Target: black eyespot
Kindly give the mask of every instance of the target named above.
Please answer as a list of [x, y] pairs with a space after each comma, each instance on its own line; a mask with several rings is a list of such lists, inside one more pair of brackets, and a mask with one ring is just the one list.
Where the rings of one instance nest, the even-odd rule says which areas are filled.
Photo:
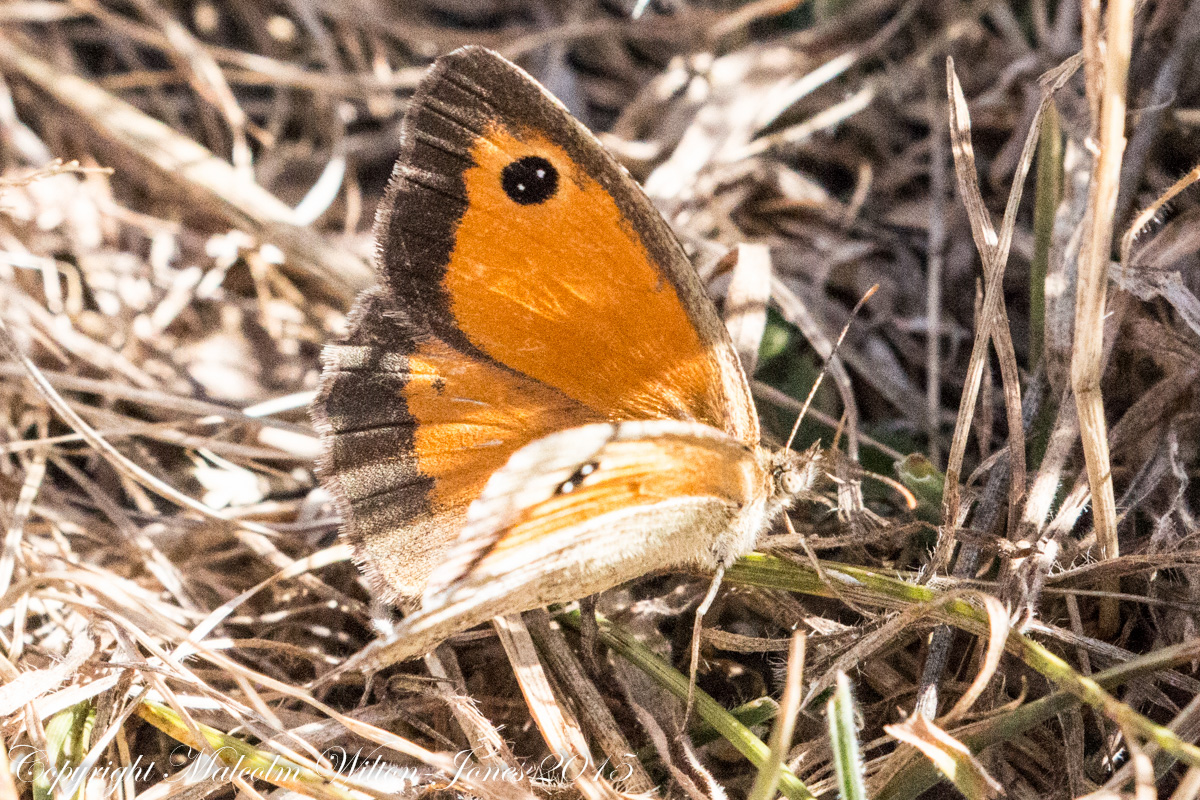
[[539, 204], [549, 199], [556, 193], [558, 186], [558, 172], [548, 160], [539, 156], [526, 156], [510, 163], [502, 171], [502, 188], [510, 199], [521, 205]]
[[556, 492], [559, 495], [572, 493], [582, 483], [584, 479], [595, 471], [599, 466], [598, 462], [590, 462], [581, 466], [573, 473], [569, 479], [558, 486]]

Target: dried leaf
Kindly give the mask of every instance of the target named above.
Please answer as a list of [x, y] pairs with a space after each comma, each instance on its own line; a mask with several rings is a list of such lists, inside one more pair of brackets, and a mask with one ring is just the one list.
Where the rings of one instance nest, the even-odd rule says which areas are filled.
[[967, 747], [921, 715], [914, 715], [903, 723], [885, 726], [883, 730], [898, 740], [916, 747], [930, 759], [938, 769], [969, 800], [984, 800], [1005, 795], [1003, 787], [987, 772]]

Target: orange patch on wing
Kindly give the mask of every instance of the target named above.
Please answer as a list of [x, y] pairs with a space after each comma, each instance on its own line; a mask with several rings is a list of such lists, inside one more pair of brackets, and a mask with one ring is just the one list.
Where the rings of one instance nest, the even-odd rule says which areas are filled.
[[434, 479], [432, 504], [439, 509], [459, 508], [463, 509], [480, 494], [489, 476], [505, 464], [514, 451], [528, 443], [557, 430], [598, 421], [597, 416], [557, 392], [491, 364], [468, 357], [437, 340], [429, 340], [408, 357], [409, 379], [403, 391], [408, 411], [417, 423], [414, 438], [414, 448], [419, 472]]
[[527, 509], [491, 548], [490, 554], [499, 554], [531, 544], [553, 533], [613, 512], [676, 499], [710, 497], [725, 501], [734, 509], [764, 497], [770, 490], [769, 477], [762, 472], [750, 451], [732, 444], [700, 448], [680, 440], [664, 438], [657, 440], [634, 440], [610, 443], [604, 450], [595, 471], [581, 480], [571, 491], [558, 494]]
[[[612, 419], [687, 418], [724, 429], [727, 410], [719, 367], [707, 350], [673, 285], [651, 259], [610, 195], [560, 149], [535, 133], [525, 132], [518, 137], [496, 126], [477, 139], [471, 154], [476, 164], [463, 174], [469, 201], [443, 281], [455, 319], [470, 341], [493, 359], [549, 385]], [[506, 194], [500, 177], [504, 168], [517, 159], [532, 155], [547, 159], [558, 172], [558, 190], [541, 203], [519, 205]]]

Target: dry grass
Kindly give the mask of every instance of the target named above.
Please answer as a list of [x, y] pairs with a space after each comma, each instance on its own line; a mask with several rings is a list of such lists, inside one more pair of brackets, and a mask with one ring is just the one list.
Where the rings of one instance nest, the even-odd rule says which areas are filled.
[[[952, 796], [939, 764], [966, 795], [1200, 797], [1200, 546], [1192, 481], [1200, 458], [1200, 241], [1196, 200], [1200, 2], [946, 3], [898, 0], [649, 3], [637, 20], [626, 3], [473, 2], [240, 4], [31, 0], [0, 5], [0, 398], [4, 411], [0, 443], [0, 677], [0, 797], [71, 797], [74, 774], [97, 796], [254, 796], [281, 789], [320, 799], [461, 792], [496, 800], [548, 795], [797, 798], [851, 793], [860, 778], [869, 797]], [[352, 296], [371, 281], [369, 224], [394, 156], [405, 100], [431, 57], [470, 42], [516, 57], [606, 138], [678, 231], [727, 317], [771, 435], [782, 440], [851, 307], [876, 283], [881, 287], [841, 346], [798, 442], [833, 448], [827, 501], [797, 510], [794, 527], [733, 568], [707, 619], [694, 713], [684, 713], [693, 613], [707, 586], [704, 576], [655, 576], [605, 594], [596, 624], [572, 607], [532, 613], [456, 637], [420, 662], [311, 687], [387, 629], [390, 612], [371, 603], [311, 470], [317, 446], [307, 416], [321, 345], [341, 332]], [[857, 713], [861, 761], [846, 756]]]

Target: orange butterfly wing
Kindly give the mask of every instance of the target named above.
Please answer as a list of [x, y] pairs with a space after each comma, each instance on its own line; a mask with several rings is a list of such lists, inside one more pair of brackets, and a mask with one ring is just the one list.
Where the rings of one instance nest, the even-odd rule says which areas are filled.
[[[727, 333], [673, 234], [637, 185], [568, 112], [525, 73], [492, 52], [479, 48], [465, 48], [439, 60], [422, 84], [407, 118], [409, 145], [396, 166], [389, 198], [378, 221], [383, 280], [439, 338], [555, 388], [586, 406], [616, 418], [673, 418], [706, 423], [750, 444], [758, 444], [758, 428], [745, 379]], [[536, 183], [538, 166], [546, 167], [554, 189], [543, 199], [532, 184], [517, 201], [509, 193], [521, 183], [522, 164]]]
[[405, 123], [401, 154], [376, 225], [381, 286], [358, 302], [347, 343], [329, 347], [314, 416], [327, 450], [320, 468], [346, 519], [346, 529], [377, 590], [390, 599], [415, 596], [465, 521], [467, 507], [494, 473], [519, 448], [551, 432], [603, 420], [668, 419], [707, 424], [749, 447], [758, 444], [758, 426], [744, 375], [724, 327], [674, 236], [632, 179], [567, 111], [522, 71], [488, 50], [465, 48], [437, 61], [414, 96]]
[[419, 612], [405, 617], [394, 644], [384, 646], [388, 663], [422, 654], [450, 634], [496, 616], [593, 594], [652, 571], [679, 567], [712, 569], [750, 550], [763, 526], [783, 507], [772, 494], [773, 477], [756, 452], [710, 426], [668, 420], [590, 424], [551, 434], [521, 448], [492, 477], [469, 509], [466, 526], [433, 573]]
[[326, 347], [321, 388], [313, 408], [315, 423], [325, 445], [319, 469], [342, 513], [345, 531], [377, 594], [389, 600], [415, 598], [424, 590], [426, 579], [464, 523], [466, 510], [489, 478], [520, 445], [562, 428], [565, 420], [589, 421], [599, 418], [555, 390], [512, 373], [489, 361], [471, 358], [411, 325], [385, 292], [377, 289], [361, 296], [351, 317], [351, 334], [345, 343]]

